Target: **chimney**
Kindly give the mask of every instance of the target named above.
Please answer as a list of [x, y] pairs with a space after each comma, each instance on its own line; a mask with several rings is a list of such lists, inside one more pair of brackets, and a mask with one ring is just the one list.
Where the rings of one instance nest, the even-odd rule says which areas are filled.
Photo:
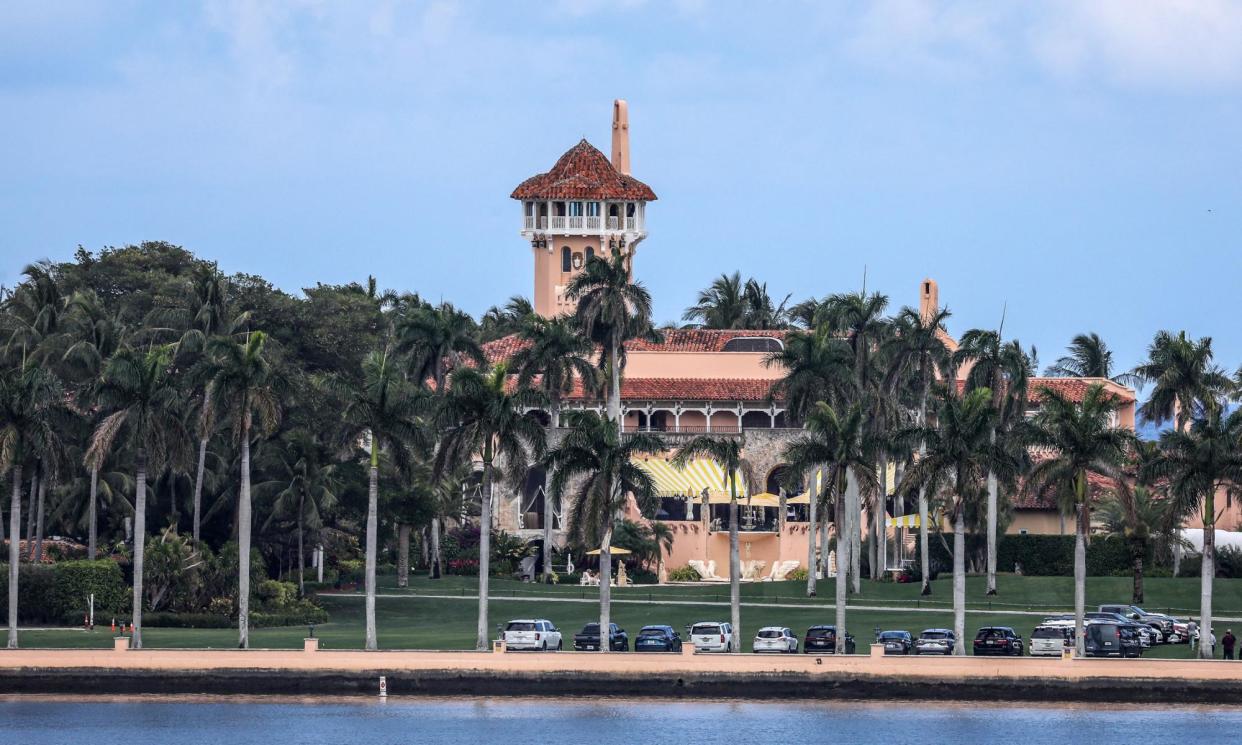
[[920, 284], [919, 305], [920, 317], [925, 321], [934, 316], [939, 309], [938, 290], [938, 286], [936, 282], [929, 278], [925, 278]]
[[616, 99], [614, 102], [612, 128], [612, 151], [611, 160], [612, 164], [617, 171], [625, 175], [630, 175], [630, 163], [628, 117], [628, 109], [626, 101], [622, 99]]

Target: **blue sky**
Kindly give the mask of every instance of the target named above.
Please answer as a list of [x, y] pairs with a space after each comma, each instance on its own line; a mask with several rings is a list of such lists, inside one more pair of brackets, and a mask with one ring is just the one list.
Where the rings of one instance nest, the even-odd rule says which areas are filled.
[[523, 2], [57, 2], [6, 2], [0, 12], [0, 282], [12, 284], [22, 264], [37, 258], [67, 259], [78, 243], [93, 248], [159, 238], [179, 243], [233, 271], [261, 273], [285, 289], [378, 276], [381, 284], [452, 301], [474, 313], [530, 288], [530, 248], [519, 239], [519, 207], [507, 197], [517, 182], [547, 168], [583, 135], [607, 151], [611, 99], [630, 100], [633, 172], [658, 192], [635, 270], [655, 296], [658, 319], [673, 319], [715, 275], [737, 269], [797, 298], [859, 288], [864, 273], [897, 304], [913, 303], [920, 278], [937, 278], [955, 330], [996, 324], [1007, 302], [1006, 334], [1037, 346], [1047, 364], [1076, 331], [1097, 330], [1113, 345], [1122, 366], [1134, 363], [1158, 327], [1214, 336], [1221, 361], [1231, 368], [1242, 362], [1242, 339], [1236, 331], [1242, 226], [1242, 3], [1109, 0], [837, 3], [602, 0]]

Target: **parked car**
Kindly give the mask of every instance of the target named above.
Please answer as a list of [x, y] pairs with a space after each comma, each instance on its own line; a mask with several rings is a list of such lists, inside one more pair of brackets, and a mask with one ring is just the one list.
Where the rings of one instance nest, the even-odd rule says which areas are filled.
[[505, 626], [502, 636], [508, 650], [560, 650], [563, 645], [562, 634], [551, 622], [545, 619], [521, 619], [511, 621]]
[[1034, 629], [1029, 645], [1031, 656], [1061, 656], [1065, 649], [1072, 649], [1074, 645], [1074, 624], [1059, 621], [1042, 624]]
[[952, 655], [956, 641], [955, 633], [948, 629], [925, 629], [914, 643], [913, 653], [917, 655], [932, 654]]
[[[598, 622], [586, 624], [580, 632], [574, 636], [573, 643], [575, 651], [596, 651], [600, 649], [601, 642]], [[627, 633], [615, 623], [610, 623], [610, 650], [624, 652], [629, 651], [629, 642]]]
[[[803, 640], [803, 653], [811, 653], [832, 654], [836, 653], [836, 645], [837, 635], [835, 626], [829, 625], [818, 625], [808, 628]], [[844, 639], [844, 649], [847, 654], [854, 654], [856, 650], [855, 640], [853, 636], [847, 632]]]
[[1136, 632], [1143, 647], [1149, 647], [1155, 644], [1160, 632], [1145, 624], [1134, 621], [1121, 614], [1110, 612], [1089, 612], [1085, 614], [1085, 620], [1115, 622], [1131, 628]]
[[1141, 643], [1132, 627], [1118, 622], [1106, 621], [1092, 621], [1085, 627], [1085, 652], [1087, 657], [1139, 657], [1142, 653]]
[[726, 622], [699, 622], [692, 625], [689, 634], [696, 653], [720, 652], [730, 652], [737, 651], [732, 625]]
[[760, 628], [753, 642], [753, 652], [758, 653], [765, 652], [794, 653], [798, 651], [798, 639], [789, 627], [771, 627]]
[[1170, 643], [1180, 643], [1197, 642], [1197, 631], [1192, 633], [1189, 623], [1178, 620], [1173, 623], [1173, 629], [1171, 635], [1166, 639]]
[[1160, 633], [1156, 643], [1167, 643], [1171, 641], [1171, 637], [1175, 634], [1175, 625], [1179, 620], [1172, 616], [1160, 613], [1149, 612], [1140, 607], [1135, 605], [1105, 604], [1098, 607], [1097, 611], [1117, 613], [1129, 619], [1156, 629]]
[[902, 630], [892, 630], [888, 631], [882, 631], [877, 638], [877, 643], [883, 645], [885, 655], [906, 655], [910, 654], [914, 646], [914, 641], [910, 632]]
[[1019, 656], [1023, 654], [1024, 644], [1021, 636], [1010, 627], [993, 626], [979, 629], [973, 642], [973, 651], [975, 655], [1004, 655]]
[[682, 652], [683, 643], [679, 633], [669, 626], [661, 625], [642, 626], [635, 640], [634, 647], [634, 652]]

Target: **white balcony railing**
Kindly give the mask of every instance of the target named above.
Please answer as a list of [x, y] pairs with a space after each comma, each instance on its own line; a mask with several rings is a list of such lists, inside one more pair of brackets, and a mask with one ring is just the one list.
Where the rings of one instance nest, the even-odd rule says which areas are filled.
[[642, 219], [635, 217], [572, 216], [537, 216], [525, 215], [523, 223], [524, 230], [541, 230], [570, 233], [594, 233], [602, 230], [634, 232], [643, 230]]

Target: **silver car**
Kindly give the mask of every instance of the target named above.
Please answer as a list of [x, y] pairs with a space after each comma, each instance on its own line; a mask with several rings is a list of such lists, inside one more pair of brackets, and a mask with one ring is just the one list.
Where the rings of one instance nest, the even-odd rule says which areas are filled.
[[913, 653], [917, 655], [933, 654], [946, 655], [952, 655], [956, 639], [955, 635], [952, 630], [940, 628], [940, 629], [925, 629], [914, 642]]
[[798, 639], [789, 627], [764, 627], [759, 630], [753, 641], [753, 652], [758, 653], [768, 652], [783, 653], [796, 653], [798, 649]]

